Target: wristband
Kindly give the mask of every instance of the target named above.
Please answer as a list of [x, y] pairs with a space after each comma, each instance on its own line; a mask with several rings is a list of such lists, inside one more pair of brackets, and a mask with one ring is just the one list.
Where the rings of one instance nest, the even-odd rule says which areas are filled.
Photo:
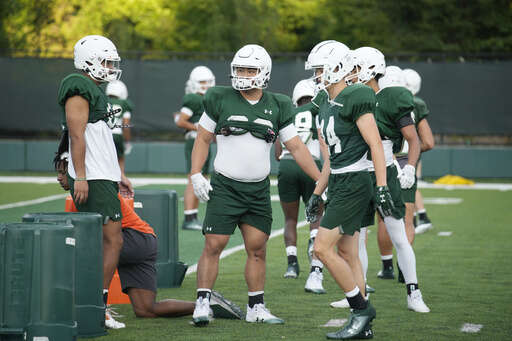
[[76, 181], [87, 181], [86, 177], [80, 178], [77, 177], [75, 180]]

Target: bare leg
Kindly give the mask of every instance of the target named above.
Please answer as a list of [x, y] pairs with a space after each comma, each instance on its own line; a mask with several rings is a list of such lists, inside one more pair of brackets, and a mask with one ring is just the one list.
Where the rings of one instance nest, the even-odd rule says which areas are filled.
[[365, 283], [363, 271], [361, 263], [359, 257], [359, 232], [355, 232], [353, 236], [348, 235], [344, 235], [338, 240], [337, 245], [338, 255], [347, 262], [350, 268], [354, 279], [363, 297], [366, 295], [365, 290]]
[[392, 255], [393, 253], [393, 245], [388, 233], [385, 225], [383, 220], [379, 214], [377, 214], [378, 220], [378, 244], [381, 256], [385, 256]]
[[248, 224], [242, 224], [240, 227], [244, 240], [245, 247], [247, 254], [247, 258], [245, 270], [245, 277], [249, 292], [263, 291], [265, 282], [266, 270], [266, 243], [269, 236], [265, 233]]
[[230, 235], [210, 234], [205, 234], [205, 245], [201, 256], [198, 263], [197, 272], [197, 288], [205, 288], [212, 289], [218, 273], [218, 264], [220, 255], [223, 250], [229, 241]]
[[284, 237], [285, 247], [292, 246], [297, 246], [297, 225], [299, 205], [299, 201], [291, 202], [281, 202], [281, 206], [285, 217], [285, 228]]
[[170, 299], [166, 299], [155, 303], [156, 293], [150, 290], [135, 288], [129, 288], [128, 293], [134, 312], [137, 317], [145, 317], [149, 318], [160, 317], [174, 317], [187, 315], [191, 315], [194, 311], [195, 303], [193, 302]]
[[123, 244], [123, 239], [121, 227], [121, 221], [114, 222], [110, 220], [105, 224], [103, 226], [103, 288], [108, 289], [118, 264], [120, 254]]

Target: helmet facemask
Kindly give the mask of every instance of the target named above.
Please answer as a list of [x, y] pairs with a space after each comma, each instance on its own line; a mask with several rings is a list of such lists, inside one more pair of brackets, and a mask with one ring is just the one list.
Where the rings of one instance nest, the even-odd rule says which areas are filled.
[[[270, 76], [269, 71], [266, 75], [262, 67], [257, 67], [245, 65], [237, 65], [231, 64], [231, 73], [232, 87], [236, 90], [249, 90], [254, 88], [263, 89], [267, 87]], [[256, 70], [256, 76], [242, 76], [238, 74], [238, 69], [251, 69]]]
[[[252, 44], [248, 44], [237, 51], [231, 63], [231, 75], [232, 87], [237, 90], [263, 89], [267, 87], [270, 78], [272, 63], [270, 56], [264, 48], [258, 45]], [[251, 74], [247, 74], [241, 75], [239, 71], [243, 71], [239, 69], [254, 70]]]
[[119, 65], [121, 60], [117, 52], [115, 45], [108, 39], [102, 36], [93, 35], [91, 36], [87, 36], [81, 39], [75, 44], [74, 51], [74, 63], [76, 68], [85, 72], [93, 79], [99, 82], [108, 82], [118, 80], [120, 79], [122, 71], [120, 70]]
[[101, 55], [86, 61], [87, 67], [84, 71], [86, 72], [94, 79], [101, 82], [109, 82], [121, 79], [122, 70], [120, 68], [120, 60], [119, 56], [101, 56]]

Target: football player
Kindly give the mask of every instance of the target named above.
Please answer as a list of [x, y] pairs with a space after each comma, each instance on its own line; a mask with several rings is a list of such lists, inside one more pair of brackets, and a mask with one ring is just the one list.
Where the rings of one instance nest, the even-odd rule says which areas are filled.
[[[219, 257], [237, 226], [241, 229], [247, 255], [245, 277], [248, 288], [247, 322], [275, 323], [280, 324], [285, 322], [271, 313], [264, 302], [266, 243], [270, 235], [272, 222], [272, 210], [270, 198], [270, 150], [278, 135], [303, 170], [316, 181], [319, 177], [320, 172], [307, 148], [297, 135], [291, 101], [288, 96], [265, 91], [270, 78], [272, 64], [270, 56], [264, 48], [251, 43], [237, 51], [231, 63], [231, 87], [211, 87], [203, 100], [205, 112], [201, 117], [192, 155], [191, 178], [195, 193], [199, 199], [208, 202], [203, 227], [205, 245], [198, 263], [197, 276], [197, 299], [192, 321], [196, 326], [206, 325], [210, 294], [218, 273]], [[209, 144], [216, 135], [218, 149], [214, 162], [214, 172], [210, 182], [202, 175], [201, 170], [207, 158]]]
[[[278, 188], [281, 205], [285, 218], [285, 227], [284, 238], [288, 264], [288, 268], [284, 275], [285, 278], [297, 278], [300, 270], [297, 255], [297, 223], [299, 207], [300, 197], [306, 205], [316, 184], [297, 164], [290, 153], [280, 142], [279, 137], [275, 145], [276, 158], [279, 162]], [[316, 84], [310, 79], [298, 81], [294, 88], [292, 101], [295, 106], [294, 111], [295, 115], [294, 124], [303, 143], [307, 146], [319, 169], [323, 168], [320, 159], [321, 153], [315, 119], [319, 108], [310, 102], [315, 95]], [[308, 254], [311, 264], [311, 269], [305, 287], [305, 291], [319, 294], [325, 293], [322, 283], [323, 278], [322, 271], [323, 265], [312, 253], [313, 243], [308, 244]], [[320, 222], [310, 223], [310, 240], [315, 237]], [[323, 159], [328, 159], [328, 151], [324, 148], [322, 155]]]
[[108, 83], [105, 92], [109, 97], [109, 101], [112, 105], [112, 109], [116, 112], [114, 116], [115, 118], [115, 125], [112, 131], [118, 159], [122, 174], [125, 172], [125, 155], [129, 155], [132, 149], [131, 140], [131, 134], [130, 130], [131, 118], [134, 107], [133, 103], [128, 98], [128, 91], [126, 86], [121, 80], [116, 80]]
[[[386, 172], [383, 148], [373, 114], [376, 104], [375, 95], [371, 88], [361, 84], [353, 84], [356, 70], [352, 53], [346, 45], [333, 41], [328, 48], [328, 53], [323, 57], [319, 88], [326, 90], [326, 96], [314, 100], [319, 106], [318, 120], [322, 138], [329, 147], [329, 169], [324, 166], [320, 179], [308, 203], [306, 211], [308, 220], [313, 221], [319, 218], [319, 205], [322, 201], [321, 196], [328, 184], [327, 203], [314, 244], [314, 251], [319, 259], [324, 263], [339, 286], [345, 293], [352, 309], [347, 324], [339, 331], [327, 334], [328, 339], [370, 338], [374, 335], [370, 324], [376, 315], [375, 309], [365, 298], [365, 285], [361, 265], [358, 254], [359, 231], [369, 204], [376, 192], [378, 206], [385, 216], [391, 214], [392, 203], [386, 183]], [[368, 170], [368, 157], [370, 153], [376, 170], [376, 189], [374, 189]], [[338, 253], [333, 249], [336, 245], [338, 249]]]
[[[203, 96], [210, 87], [215, 86], [215, 78], [210, 69], [205, 66], [198, 66], [193, 69], [187, 82], [181, 110], [176, 125], [181, 128], [185, 129], [185, 148], [184, 150], [186, 162], [186, 169], [188, 177], [188, 183], [184, 195], [184, 220], [182, 225], [182, 229], [189, 230], [202, 230], [202, 225], [197, 217], [199, 201], [194, 194], [192, 185], [190, 180], [191, 156], [192, 150], [197, 134], [197, 128], [199, 120], [204, 111], [203, 104]], [[207, 174], [209, 167], [209, 158], [202, 169], [202, 174]]]
[[118, 194], [120, 188], [133, 196], [133, 189], [120, 169], [112, 134], [112, 129], [115, 121], [114, 112], [108, 102], [108, 98], [99, 85], [105, 82], [117, 80], [122, 76], [119, 67], [120, 59], [115, 46], [110, 40], [102, 36], [92, 35], [81, 38], [74, 46], [74, 66], [81, 72], [70, 74], [62, 80], [58, 93], [58, 103], [62, 109], [62, 124], [69, 135], [69, 160], [68, 177], [71, 195], [79, 212], [99, 212], [103, 217], [103, 274], [104, 302], [107, 303], [108, 289], [116, 268], [123, 242], [121, 231], [121, 222], [122, 216]]
[[[423, 100], [416, 95], [419, 91], [421, 87], [421, 77], [414, 69], [403, 69], [405, 80], [405, 87], [411, 91], [414, 96], [414, 103], [415, 107], [413, 113], [413, 117], [420, 140], [422, 153], [433, 148], [435, 143], [432, 132], [428, 123], [427, 118], [430, 112]], [[414, 210], [411, 206], [410, 210], [408, 204], [409, 203], [415, 204], [414, 220], [418, 217], [418, 224], [414, 224], [416, 234], [420, 234], [432, 228], [432, 224], [428, 216], [423, 203], [423, 198], [417, 186], [417, 181], [411, 189], [404, 190], [403, 196], [406, 203], [406, 223], [407, 223], [409, 211]], [[404, 147], [404, 152], [396, 157], [401, 166], [407, 159], [403, 157], [407, 151]], [[417, 164], [416, 172], [417, 178], [421, 180], [421, 160]]]

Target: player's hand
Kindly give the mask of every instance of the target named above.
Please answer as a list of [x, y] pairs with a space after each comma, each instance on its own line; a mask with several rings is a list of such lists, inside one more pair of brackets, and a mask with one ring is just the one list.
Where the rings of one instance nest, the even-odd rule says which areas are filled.
[[88, 186], [88, 182], [84, 180], [79, 180], [81, 181], [75, 181], [74, 184], [74, 201], [79, 204], [84, 204], [87, 202], [88, 196], [88, 192], [89, 188]]
[[312, 194], [306, 206], [306, 207], [305, 211], [307, 220], [311, 223], [315, 222], [319, 219], [320, 215], [320, 204], [323, 203], [322, 197], [316, 194]]
[[402, 173], [400, 177], [399, 178], [400, 184], [402, 189], [408, 189], [412, 187], [414, 185], [415, 181], [415, 169], [416, 168], [411, 165], [407, 164], [402, 169]]
[[125, 174], [121, 174], [121, 181], [119, 184], [119, 190], [122, 197], [127, 198], [133, 198], [134, 196], [134, 192], [133, 187], [130, 180], [127, 178]]
[[132, 144], [130, 142], [126, 142], [125, 144], [125, 148], [124, 153], [125, 155], [129, 155], [131, 152], [133, 148]]
[[378, 186], [376, 189], [376, 196], [375, 201], [376, 199], [377, 208], [379, 212], [383, 218], [391, 215], [394, 208], [394, 204], [388, 187], [386, 186]]
[[207, 180], [201, 173], [197, 173], [192, 175], [191, 176], [191, 180], [193, 187], [194, 193], [198, 199], [202, 202], [206, 202], [210, 199], [209, 196], [209, 191], [213, 190], [212, 186], [210, 184], [209, 180]]

